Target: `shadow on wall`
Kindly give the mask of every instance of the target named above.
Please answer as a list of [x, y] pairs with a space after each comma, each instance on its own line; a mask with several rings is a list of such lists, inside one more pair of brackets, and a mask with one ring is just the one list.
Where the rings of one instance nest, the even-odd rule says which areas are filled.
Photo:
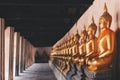
[[35, 63], [48, 63], [49, 59], [49, 56], [47, 52], [45, 51], [42, 52], [44, 53], [38, 53], [40, 52], [36, 51], [35, 59]]
[[120, 30], [119, 28], [116, 32], [116, 47], [115, 52], [113, 66], [114, 64], [113, 69], [113, 79], [111, 80], [120, 80], [120, 62], [119, 64], [120, 58], [120, 48], [119, 50], [120, 46]]

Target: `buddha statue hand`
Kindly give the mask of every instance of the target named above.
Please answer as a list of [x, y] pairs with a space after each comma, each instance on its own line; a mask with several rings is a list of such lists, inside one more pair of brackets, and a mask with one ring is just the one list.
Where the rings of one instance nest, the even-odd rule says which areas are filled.
[[91, 60], [94, 58], [95, 59], [96, 59], [98, 58], [98, 54], [93, 54], [89, 56], [88, 59]]
[[80, 58], [84, 58], [86, 54], [84, 53], [80, 55]]

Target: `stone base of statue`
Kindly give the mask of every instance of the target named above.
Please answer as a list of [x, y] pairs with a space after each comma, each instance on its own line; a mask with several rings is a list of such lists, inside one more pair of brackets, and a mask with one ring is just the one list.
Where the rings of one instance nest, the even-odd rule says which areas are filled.
[[112, 80], [112, 70], [111, 69], [107, 70], [103, 70], [95, 71], [89, 71], [86, 67], [85, 70], [84, 69], [86, 76], [86, 80]]
[[52, 69], [55, 76], [56, 76], [57, 80], [67, 80], [63, 75], [58, 69], [59, 68], [55, 68], [57, 67], [50, 61], [49, 60], [49, 65], [51, 69]]
[[81, 66], [77, 66], [77, 71], [76, 72], [77, 74], [72, 77], [73, 79], [74, 80], [84, 80], [86, 76], [84, 72], [84, 66], [79, 67]]
[[69, 70], [66, 76], [66, 79], [68, 80], [72, 80], [72, 77], [75, 73], [76, 75], [76, 65], [72, 63], [71, 62], [71, 67], [70, 72]]

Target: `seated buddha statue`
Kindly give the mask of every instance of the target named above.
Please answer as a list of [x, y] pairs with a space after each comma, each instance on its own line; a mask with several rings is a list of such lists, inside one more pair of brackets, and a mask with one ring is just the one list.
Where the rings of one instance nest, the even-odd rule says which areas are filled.
[[88, 30], [88, 40], [86, 44], [86, 64], [87, 62], [87, 61], [93, 59], [91, 58], [97, 56], [97, 46], [96, 48], [97, 44], [97, 38], [95, 36], [97, 28], [96, 24], [94, 22], [94, 18], [92, 16], [92, 23], [89, 25]]
[[73, 49], [74, 41], [74, 36], [72, 36], [70, 40], [70, 49], [71, 57], [71, 61], [74, 62], [74, 57], [73, 59], [74, 52], [73, 51], [74, 47]]
[[78, 55], [79, 57], [79, 40], [80, 36], [78, 32], [78, 29], [77, 32], [74, 36], [74, 40], [73, 51], [74, 55], [73, 53], [74, 61], [75, 64], [79, 58]]
[[66, 51], [68, 59], [69, 59], [70, 55], [69, 54], [69, 39], [67, 39], [66, 44]]
[[91, 60], [88, 62], [88, 70], [93, 71], [97, 71], [104, 70], [102, 71], [106, 70], [104, 71], [109, 70], [111, 70], [112, 64], [112, 60], [114, 52], [115, 46], [115, 32], [114, 32], [110, 29], [112, 18], [110, 14], [108, 13], [106, 3], [104, 6], [104, 12], [100, 18], [99, 20], [99, 24], [100, 32], [97, 42], [98, 44], [97, 57], [95, 57]]
[[72, 50], [70, 45], [71, 41], [71, 37], [68, 41], [68, 53], [70, 58], [72, 55]]
[[87, 36], [87, 32], [85, 26], [84, 27], [84, 28], [81, 34], [79, 48], [79, 61], [78, 66], [80, 66], [84, 64], [84, 60], [86, 53], [86, 46]]

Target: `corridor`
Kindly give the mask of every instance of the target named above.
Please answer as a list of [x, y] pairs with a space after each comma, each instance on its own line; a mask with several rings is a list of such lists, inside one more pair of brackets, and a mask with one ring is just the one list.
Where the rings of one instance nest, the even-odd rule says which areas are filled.
[[20, 73], [20, 76], [15, 77], [15, 80], [57, 80], [54, 75], [48, 64], [49, 63], [34, 63], [32, 66], [27, 69], [25, 69], [27, 70], [22, 72], [24, 73]]

